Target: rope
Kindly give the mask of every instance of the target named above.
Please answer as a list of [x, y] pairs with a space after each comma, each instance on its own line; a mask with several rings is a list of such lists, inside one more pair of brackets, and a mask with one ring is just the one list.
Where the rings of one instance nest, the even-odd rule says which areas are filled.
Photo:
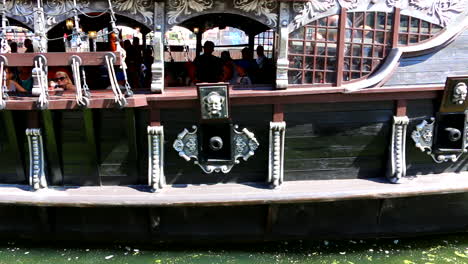
[[119, 87], [116, 77], [114, 66], [112, 60], [114, 59], [109, 56], [105, 57], [109, 73], [109, 77], [112, 90], [113, 90], [115, 103], [120, 104], [118, 105], [122, 108], [127, 105], [127, 101]]
[[82, 85], [84, 95], [86, 98], [90, 98], [91, 97], [90, 90], [87, 84], [86, 79], [86, 75], [84, 70], [82, 67], [82, 73], [83, 83], [83, 87]]
[[87, 107], [89, 105], [89, 101], [83, 94], [82, 86], [81, 82], [80, 71], [79, 72], [80, 65], [79, 61], [74, 58], [72, 58], [72, 65], [73, 77], [75, 82], [76, 92], [76, 100], [77, 104], [83, 107]]
[[38, 100], [38, 107], [41, 109], [46, 109], [48, 105], [48, 92], [46, 83], [45, 74], [43, 70], [43, 63], [41, 59], [39, 59], [35, 61], [35, 68], [37, 69], [38, 73], [38, 83], [40, 90], [40, 94]]

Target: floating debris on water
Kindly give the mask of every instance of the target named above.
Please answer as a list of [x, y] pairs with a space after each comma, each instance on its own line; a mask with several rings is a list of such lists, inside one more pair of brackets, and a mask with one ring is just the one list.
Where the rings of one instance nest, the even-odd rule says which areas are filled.
[[114, 255], [108, 255], [110, 256], [106, 256], [105, 259], [108, 260], [114, 257]]

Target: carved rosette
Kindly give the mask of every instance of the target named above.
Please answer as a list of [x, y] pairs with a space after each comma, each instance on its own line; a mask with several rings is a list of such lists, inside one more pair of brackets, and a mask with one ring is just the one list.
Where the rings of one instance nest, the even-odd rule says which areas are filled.
[[238, 131], [238, 126], [233, 127], [233, 136], [231, 139], [231, 146], [234, 148], [233, 151], [232, 161], [220, 162], [212, 162], [208, 161], [204, 162], [200, 161], [198, 157], [199, 156], [198, 145], [199, 145], [197, 132], [198, 128], [193, 125], [192, 130], [194, 131], [190, 132], [186, 129], [181, 133], [178, 136], [173, 145], [173, 147], [179, 154], [183, 158], [187, 161], [194, 160], [194, 164], [198, 165], [205, 173], [210, 174], [214, 172], [221, 173], [229, 173], [235, 164], [239, 164], [241, 158], [246, 162], [252, 155], [253, 157], [255, 151], [259, 146], [259, 144], [253, 133], [252, 133], [245, 128], [241, 131]]
[[154, 126], [152, 127], [148, 127], [147, 131], [148, 133], [149, 154], [148, 157], [148, 176], [149, 186], [151, 186], [154, 192], [163, 188], [165, 184], [164, 169], [164, 160], [163, 155], [164, 151], [164, 130], [163, 126]]
[[270, 125], [269, 148], [269, 171], [268, 182], [274, 189], [282, 184], [284, 176], [284, 148], [285, 138], [286, 122], [271, 122]]
[[294, 17], [293, 24], [293, 29], [297, 29], [307, 24], [312, 21], [321, 14], [326, 12], [333, 8], [337, 5], [337, 0], [311, 0], [307, 2], [293, 2], [293, 8], [296, 13], [299, 13]]
[[390, 149], [390, 167], [388, 172], [387, 177], [392, 183], [399, 183], [402, 178], [406, 176], [406, 133], [409, 120], [407, 116], [397, 117], [395, 116], [393, 120], [393, 124], [391, 144]]
[[233, 0], [233, 7], [241, 10], [245, 12], [250, 12], [254, 13], [257, 17], [266, 17], [266, 23], [268, 26], [275, 27], [277, 26], [278, 15], [276, 14], [276, 10], [278, 6], [278, 2], [275, 0]]
[[43, 144], [42, 134], [40, 129], [26, 129], [26, 136], [28, 140], [29, 152], [30, 167], [29, 174], [29, 183], [32, 188], [36, 190], [47, 188], [47, 182], [45, 174], [45, 164]]

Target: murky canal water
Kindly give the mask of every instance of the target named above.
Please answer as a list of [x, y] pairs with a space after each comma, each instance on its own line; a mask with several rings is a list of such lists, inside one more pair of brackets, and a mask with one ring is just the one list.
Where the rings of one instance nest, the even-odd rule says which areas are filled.
[[206, 247], [194, 248], [193, 245], [184, 247], [171, 245], [144, 247], [121, 245], [112, 246], [106, 249], [102, 247], [50, 247], [27, 246], [13, 242], [5, 242], [0, 245], [0, 264], [10, 264], [14, 263], [35, 264], [83, 263], [96, 264], [100, 263], [157, 264], [171, 263], [175, 264], [194, 263], [206, 264], [213, 263], [234, 263], [238, 264], [249, 263], [261, 264], [282, 263], [362, 264], [367, 263], [392, 264], [439, 264], [443, 263], [456, 264], [468, 264], [468, 234], [458, 234], [456, 235], [434, 236], [414, 239], [406, 238], [399, 239], [324, 241], [307, 242], [303, 241], [254, 244], [239, 246]]

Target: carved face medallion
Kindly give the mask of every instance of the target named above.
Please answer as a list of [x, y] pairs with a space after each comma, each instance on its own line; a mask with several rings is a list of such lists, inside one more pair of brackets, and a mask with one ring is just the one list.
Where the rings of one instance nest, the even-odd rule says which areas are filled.
[[460, 105], [464, 104], [467, 95], [468, 89], [466, 84], [462, 82], [459, 82], [461, 83], [456, 84], [453, 90], [452, 102], [455, 104]]
[[217, 118], [221, 116], [221, 111], [223, 110], [223, 106], [225, 99], [225, 98], [218, 93], [216, 92], [210, 92], [204, 99], [205, 107], [210, 118]]

